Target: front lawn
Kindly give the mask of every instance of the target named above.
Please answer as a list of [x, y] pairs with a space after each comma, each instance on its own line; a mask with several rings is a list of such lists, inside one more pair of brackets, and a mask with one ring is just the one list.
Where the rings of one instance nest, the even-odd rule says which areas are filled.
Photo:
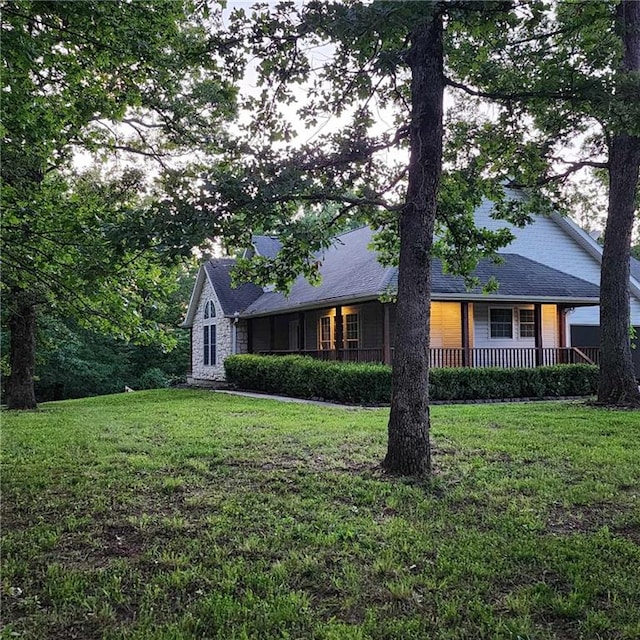
[[2, 638], [56, 639], [131, 638], [153, 640], [218, 639], [514, 639], [640, 638], [640, 415], [636, 412], [613, 412], [567, 403], [437, 406], [432, 411], [436, 479], [428, 485], [386, 477], [378, 465], [385, 450], [387, 409], [337, 409], [243, 398], [204, 391], [165, 390], [45, 404], [36, 413], [2, 413]]

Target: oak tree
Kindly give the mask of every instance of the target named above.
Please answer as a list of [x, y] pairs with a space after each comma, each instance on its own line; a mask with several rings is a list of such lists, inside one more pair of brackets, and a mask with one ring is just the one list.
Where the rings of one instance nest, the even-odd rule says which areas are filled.
[[[598, 400], [602, 404], [640, 406], [640, 397], [632, 360], [629, 333], [630, 320], [629, 261], [634, 224], [638, 223], [638, 183], [640, 163], [640, 3], [633, 0], [603, 2], [569, 3], [538, 2], [521, 4], [519, 18], [508, 31], [484, 33], [482, 38], [469, 38], [457, 43], [454, 85], [470, 96], [497, 106], [499, 123], [512, 131], [511, 141], [500, 139], [505, 161], [512, 165], [511, 182], [566, 209], [573, 206], [571, 180], [576, 173], [591, 169], [606, 178], [608, 201], [602, 260], [600, 295], [601, 355]], [[477, 134], [476, 145], [495, 149], [497, 141], [484, 130], [466, 130], [471, 139]], [[517, 149], [528, 149], [528, 163], [512, 162]], [[528, 130], [521, 128], [522, 121], [529, 123]]]
[[300, 6], [289, 3], [256, 7], [250, 15], [239, 9], [230, 18], [230, 36], [242, 42], [256, 89], [245, 96], [245, 125], [225, 162], [205, 171], [209, 194], [201, 206], [226, 219], [225, 240], [229, 246], [246, 246], [256, 229], [278, 234], [283, 248], [273, 260], [262, 257], [240, 264], [240, 275], [287, 289], [300, 272], [313, 281], [317, 276], [318, 252], [325, 248], [342, 225], [356, 220], [375, 229], [386, 256], [398, 262], [397, 321], [393, 368], [393, 387], [385, 468], [393, 473], [421, 476], [431, 473], [429, 398], [429, 322], [432, 258], [437, 251], [452, 269], [470, 275], [479, 257], [489, 255], [512, 238], [506, 231], [492, 233], [474, 228], [472, 213], [485, 196], [495, 201], [499, 212], [515, 220], [524, 215], [527, 202], [506, 199], [503, 187], [504, 171], [493, 169], [490, 159], [480, 163], [472, 153], [459, 157], [442, 149], [455, 143], [455, 135], [445, 136], [443, 103], [446, 80], [445, 26], [454, 14], [462, 25], [471, 13], [488, 29], [504, 29], [511, 5], [503, 2], [310, 2]]

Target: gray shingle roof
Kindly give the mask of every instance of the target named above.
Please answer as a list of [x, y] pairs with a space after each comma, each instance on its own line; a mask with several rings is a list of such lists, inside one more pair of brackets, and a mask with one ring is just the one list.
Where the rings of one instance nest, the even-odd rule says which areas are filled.
[[630, 265], [631, 273], [634, 278], [640, 282], [640, 261], [633, 257], [631, 257]]
[[252, 243], [258, 255], [268, 258], [274, 258], [280, 249], [281, 245], [280, 241], [276, 238], [269, 236], [252, 236]]
[[[375, 299], [388, 290], [395, 290], [397, 286], [397, 269], [393, 267], [384, 267], [377, 260], [375, 252], [368, 248], [373, 234], [369, 228], [362, 228], [338, 236], [332, 246], [323, 253], [321, 270], [322, 282], [319, 287], [314, 287], [301, 277], [296, 280], [288, 297], [276, 292], [264, 293], [245, 309], [243, 315], [261, 315], [317, 306], [330, 305], [353, 300]], [[432, 290], [433, 299], [454, 297], [471, 299], [481, 297], [486, 300], [506, 298], [518, 298], [522, 301], [535, 299], [580, 300], [597, 300], [599, 292], [598, 286], [515, 254], [500, 254], [504, 261], [501, 265], [488, 260], [482, 260], [475, 273], [484, 284], [492, 275], [501, 283], [497, 293], [484, 296], [480, 290], [467, 291], [462, 277], [443, 274], [441, 262], [434, 259]]]
[[[573, 298], [577, 299], [598, 298], [600, 288], [596, 285], [516, 254], [499, 254], [503, 262], [496, 264], [488, 259], [481, 260], [474, 273], [483, 284], [493, 277], [499, 282], [499, 290], [494, 294], [489, 294], [488, 299], [498, 296], [530, 298]], [[477, 288], [468, 293], [462, 277], [443, 273], [440, 260], [435, 259], [433, 265], [432, 295], [447, 294], [481, 293], [481, 289]]]
[[264, 293], [262, 288], [251, 283], [243, 284], [236, 288], [232, 288], [230, 272], [235, 264], [235, 260], [231, 259], [223, 258], [209, 260], [205, 265], [206, 270], [210, 280], [215, 290], [225, 315], [233, 315], [236, 311], [241, 312]]
[[374, 298], [380, 295], [387, 287], [395, 272], [394, 268], [384, 267], [377, 261], [375, 253], [368, 248], [372, 236], [369, 228], [361, 228], [336, 237], [332, 246], [328, 248], [320, 258], [323, 264], [320, 269], [322, 283], [316, 287], [311, 285], [301, 276], [295, 281], [288, 297], [276, 292], [265, 293], [246, 310], [246, 315], [260, 314], [312, 305], [324, 302], [330, 304], [333, 300]]

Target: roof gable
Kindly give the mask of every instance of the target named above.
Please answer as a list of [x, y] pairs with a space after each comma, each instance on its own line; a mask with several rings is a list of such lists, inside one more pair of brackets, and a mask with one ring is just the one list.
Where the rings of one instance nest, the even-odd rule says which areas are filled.
[[[500, 253], [517, 253], [533, 260], [595, 284], [599, 284], [602, 258], [602, 248], [597, 241], [575, 223], [571, 218], [554, 213], [549, 216], [542, 215], [534, 216], [532, 223], [521, 227], [517, 227], [502, 219], [491, 217], [495, 205], [486, 198], [474, 213], [476, 223], [479, 227], [491, 229], [508, 228], [516, 238], [510, 245], [500, 250]], [[632, 295], [640, 302], [640, 263], [632, 259], [630, 289]]]
[[242, 311], [263, 294], [262, 288], [251, 283], [246, 283], [234, 288], [231, 281], [231, 271], [235, 263], [235, 259], [223, 258], [209, 260], [200, 268], [182, 327], [189, 327], [193, 325], [196, 310], [201, 296], [205, 281], [208, 280], [215, 292], [221, 307], [225, 316], [231, 316]]
[[[566, 216], [562, 216], [554, 213], [551, 217], [560, 227], [564, 229], [591, 255], [597, 260], [600, 266], [602, 262], [603, 247], [585, 231], [572, 220]], [[630, 285], [630, 293], [640, 300], [640, 262], [631, 256], [630, 263], [630, 274], [631, 278]]]
[[234, 288], [232, 284], [231, 272], [235, 264], [235, 259], [224, 258], [222, 259], [212, 259], [205, 263], [205, 269], [210, 282], [215, 291], [223, 310], [224, 314], [229, 316], [242, 311], [263, 294], [262, 288], [252, 283], [246, 283]]

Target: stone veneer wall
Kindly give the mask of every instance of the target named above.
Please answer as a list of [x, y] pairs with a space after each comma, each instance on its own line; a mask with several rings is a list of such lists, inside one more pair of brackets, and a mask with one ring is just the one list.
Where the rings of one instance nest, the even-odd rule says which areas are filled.
[[246, 320], [239, 320], [236, 326], [236, 349], [238, 354], [244, 354], [248, 353], [248, 326]]
[[[194, 383], [210, 381], [225, 381], [225, 376], [223, 362], [232, 352], [232, 329], [233, 319], [224, 317], [222, 308], [215, 292], [208, 279], [206, 279], [200, 297], [194, 319], [192, 338], [192, 377], [190, 382]], [[203, 342], [204, 310], [206, 303], [209, 299], [213, 300], [216, 311], [216, 317], [214, 321], [216, 325], [216, 364], [212, 366], [204, 366]], [[244, 344], [246, 348], [246, 328]]]

